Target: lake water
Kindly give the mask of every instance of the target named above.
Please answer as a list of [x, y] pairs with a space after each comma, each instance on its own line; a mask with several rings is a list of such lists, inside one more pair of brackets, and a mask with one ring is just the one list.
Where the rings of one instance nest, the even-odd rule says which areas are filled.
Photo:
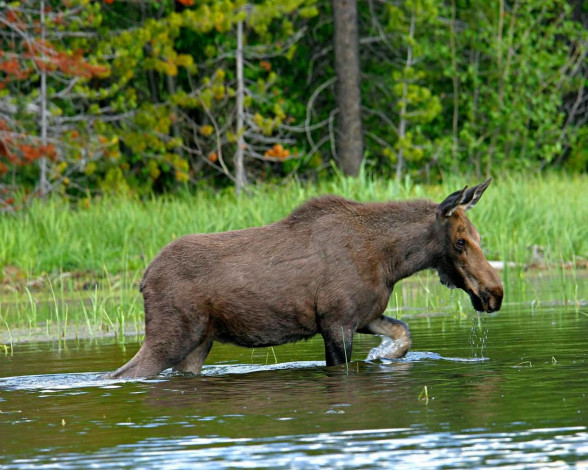
[[139, 347], [139, 339], [120, 344], [111, 339], [16, 344], [13, 351], [0, 351], [0, 468], [296, 468], [393, 468], [398, 469], [495, 467], [519, 469], [540, 468], [588, 468], [588, 307], [508, 305], [496, 315], [459, 314], [407, 315], [414, 339], [413, 349], [404, 360], [365, 362], [368, 352], [380, 342], [375, 337], [357, 335], [350, 367], [324, 367], [321, 338], [273, 349], [253, 350], [215, 344], [200, 377], [180, 376], [165, 372], [156, 378], [138, 381], [102, 381], [100, 373], [113, 370], [129, 359]]

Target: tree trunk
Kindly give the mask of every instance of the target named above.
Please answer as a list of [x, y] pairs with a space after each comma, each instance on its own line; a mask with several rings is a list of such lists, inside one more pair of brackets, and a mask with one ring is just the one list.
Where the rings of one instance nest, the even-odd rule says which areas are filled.
[[[41, 146], [45, 149], [47, 145], [47, 129], [48, 125], [47, 120], [47, 91], [45, 53], [44, 54], [45, 42], [45, 7], [44, 0], [41, 0], [40, 5], [41, 27], [41, 40], [43, 44], [42, 51], [42, 61], [44, 66], [41, 71], [40, 104], [40, 108]], [[39, 160], [40, 167], [39, 192], [41, 196], [45, 196], [49, 191], [49, 184], [47, 174], [47, 158], [43, 155]]]
[[245, 95], [243, 69], [243, 21], [239, 21], [237, 31], [237, 48], [236, 59], [237, 91], [236, 95], [237, 107], [236, 125], [237, 133], [237, 145], [234, 162], [235, 166], [235, 190], [238, 195], [241, 192], [247, 183], [246, 173], [244, 166], [244, 151], [245, 147], [244, 132], [244, 99]]
[[358, 175], [363, 156], [363, 144], [361, 112], [360, 73], [358, 31], [357, 4], [356, 0], [331, 0], [334, 14], [334, 36], [335, 70], [337, 78], [337, 91], [336, 100], [338, 108], [336, 146], [338, 160], [344, 174], [354, 176]]
[[457, 63], [456, 29], [455, 31], [457, 9], [455, 0], [451, 0], [451, 5], [450, 38], [451, 61], [452, 69], [453, 99], [452, 139], [452, 162], [453, 168], [458, 169], [458, 148], [459, 140], [458, 136], [459, 118], [459, 79]]
[[409, 32], [409, 39], [407, 47], [407, 56], [405, 64], [405, 69], [402, 86], [402, 91], [400, 115], [398, 134], [398, 138], [401, 144], [397, 154], [396, 181], [399, 185], [401, 183], [404, 163], [404, 156], [403, 147], [406, 134], [407, 122], [408, 78], [406, 75], [406, 71], [410, 70], [412, 67], [413, 52], [412, 43], [414, 37], [415, 23], [416, 20], [414, 7], [411, 16], [411, 20]]

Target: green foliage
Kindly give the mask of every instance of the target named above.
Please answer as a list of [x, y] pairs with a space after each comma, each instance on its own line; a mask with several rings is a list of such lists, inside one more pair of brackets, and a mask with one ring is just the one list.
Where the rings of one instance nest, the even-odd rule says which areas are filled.
[[[0, 79], [0, 211], [6, 210], [39, 187], [39, 160], [45, 159], [51, 190], [81, 199], [92, 193], [133, 193], [138, 195], [181, 190], [186, 185], [223, 187], [234, 180], [233, 158], [241, 138], [249, 181], [274, 181], [290, 175], [321, 176], [332, 171], [335, 112], [331, 4], [329, 0], [221, 0], [136, 2], [72, 0], [68, 2], [46, 1], [46, 66], [41, 66], [40, 0], [9, 3], [0, 13], [6, 28], [1, 32]], [[472, 171], [478, 175], [559, 167], [585, 173], [588, 163], [585, 105], [586, 32], [566, 0], [468, 1], [412, 0], [403, 2], [359, 2], [363, 111], [367, 167], [385, 177], [395, 173], [399, 181], [407, 174], [417, 180], [434, 181], [459, 171]], [[237, 130], [237, 24], [243, 23], [244, 84], [243, 127]], [[43, 101], [48, 109], [47, 142], [42, 144], [39, 106]], [[47, 93], [43, 98], [40, 91], [41, 73], [46, 71]]]
[[[467, 27], [454, 36], [458, 51], [466, 50], [468, 54], [455, 54], [457, 70], [445, 69], [446, 77], [457, 72], [460, 83], [459, 104], [461, 125], [459, 135], [461, 146], [457, 164], [473, 164], [478, 172], [488, 173], [494, 168], [522, 170], [541, 167], [554, 161], [573, 149], [580, 142], [573, 142], [579, 129], [566, 122], [565, 96], [583, 87], [581, 76], [567, 73], [568, 69], [581, 66], [586, 54], [586, 32], [580, 24], [571, 20], [571, 8], [568, 2], [560, 0], [547, 1], [515, 1], [508, 9], [502, 2], [473, 2], [472, 8], [458, 9], [456, 21], [464, 21]], [[441, 49], [445, 54], [445, 62], [450, 63], [450, 50]]]

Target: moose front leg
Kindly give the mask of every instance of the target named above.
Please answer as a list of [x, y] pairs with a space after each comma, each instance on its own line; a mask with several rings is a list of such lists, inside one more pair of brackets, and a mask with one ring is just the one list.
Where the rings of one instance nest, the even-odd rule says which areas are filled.
[[375, 348], [371, 351], [368, 357], [369, 359], [390, 358], [399, 358], [405, 356], [412, 344], [410, 331], [406, 323], [396, 319], [384, 316], [382, 316], [371, 322], [365, 327], [357, 331], [361, 333], [380, 335], [391, 338], [395, 342], [384, 350], [380, 352], [379, 348]]
[[351, 361], [352, 346], [353, 340], [354, 330], [340, 326], [333, 326], [331, 327], [322, 329], [321, 334], [323, 337], [325, 345], [326, 366], [333, 366], [343, 364]]

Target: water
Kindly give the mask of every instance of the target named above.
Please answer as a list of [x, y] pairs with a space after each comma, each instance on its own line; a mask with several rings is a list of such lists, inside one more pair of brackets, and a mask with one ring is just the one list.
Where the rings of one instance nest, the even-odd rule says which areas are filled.
[[377, 337], [357, 336], [351, 365], [325, 368], [321, 339], [257, 351], [216, 344], [199, 378], [166, 372], [155, 378], [138, 381], [101, 380], [101, 372], [114, 370], [132, 356], [140, 344], [134, 341], [123, 346], [111, 340], [51, 342], [14, 345], [14, 353], [0, 356], [0, 468], [303, 468], [454, 468], [495, 467], [519, 469], [538, 468], [588, 468], [588, 311], [562, 307], [528, 308], [509, 306], [493, 316], [468, 314], [405, 317], [412, 329], [414, 348], [404, 360], [364, 361], [371, 349], [379, 345]]

